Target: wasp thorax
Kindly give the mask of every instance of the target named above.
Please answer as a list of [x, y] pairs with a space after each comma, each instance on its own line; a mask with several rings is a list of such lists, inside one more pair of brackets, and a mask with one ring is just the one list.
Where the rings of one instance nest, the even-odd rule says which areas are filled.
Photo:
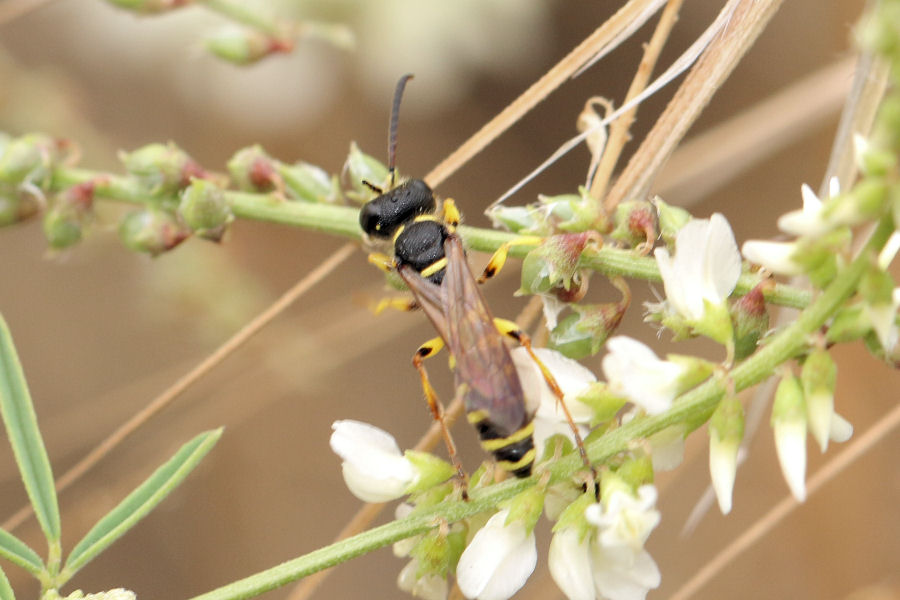
[[433, 266], [444, 257], [444, 242], [448, 234], [446, 227], [442, 223], [432, 220], [425, 220], [412, 223], [404, 228], [395, 241], [394, 246], [395, 258], [400, 265], [408, 265], [434, 283], [440, 284], [443, 276], [443, 267], [432, 273], [426, 270]]
[[364, 205], [360, 212], [360, 225], [364, 232], [372, 236], [382, 238], [388, 238], [392, 236], [399, 226], [420, 215], [434, 212], [436, 208], [436, 202], [431, 188], [423, 181], [419, 179], [410, 179], [398, 186], [378, 196]]

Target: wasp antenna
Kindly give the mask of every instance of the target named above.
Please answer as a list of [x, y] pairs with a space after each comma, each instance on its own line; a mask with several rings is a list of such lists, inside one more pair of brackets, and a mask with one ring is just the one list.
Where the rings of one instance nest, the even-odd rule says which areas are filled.
[[396, 86], [393, 102], [390, 122], [388, 155], [389, 159], [389, 169], [391, 176], [391, 186], [393, 187], [394, 183], [395, 163], [399, 109], [403, 93], [408, 80], [413, 78], [414, 74], [406, 74], [401, 77]]

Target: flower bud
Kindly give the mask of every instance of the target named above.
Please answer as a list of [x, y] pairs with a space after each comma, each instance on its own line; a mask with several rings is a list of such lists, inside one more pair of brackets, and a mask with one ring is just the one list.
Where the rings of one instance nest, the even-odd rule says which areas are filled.
[[389, 183], [389, 171], [385, 165], [371, 156], [362, 152], [354, 141], [351, 145], [349, 154], [344, 168], [349, 175], [350, 181], [354, 191], [347, 195], [362, 203], [374, 197], [374, 192], [362, 182], [365, 181], [375, 186], [383, 188]]
[[794, 497], [801, 502], [805, 500], [806, 436], [806, 411], [800, 379], [791, 374], [786, 374], [777, 387], [773, 404], [771, 421], [774, 433], [777, 454], [783, 475]]
[[611, 237], [628, 245], [633, 248], [642, 247], [649, 249], [657, 237], [657, 229], [656, 212], [651, 203], [645, 200], [636, 200], [622, 203], [618, 205], [614, 218], [615, 228], [611, 233]]
[[835, 364], [827, 350], [819, 348], [812, 351], [804, 362], [801, 373], [801, 379], [805, 400], [808, 426], [823, 452], [827, 449], [834, 412], [834, 394], [837, 370]]
[[125, 246], [134, 251], [147, 253], [153, 256], [172, 249], [189, 237], [190, 231], [169, 214], [158, 210], [148, 209], [129, 213], [125, 216], [119, 227], [119, 235]]
[[189, 185], [192, 178], [203, 177], [207, 175], [200, 165], [186, 153], [171, 142], [166, 145], [155, 143], [147, 145], [130, 153], [120, 152], [119, 157], [128, 172], [139, 180], [152, 194], [161, 195], [173, 193]]
[[654, 479], [653, 461], [650, 455], [645, 453], [636, 453], [635, 455], [628, 458], [615, 470], [616, 475], [622, 479], [632, 489], [637, 489], [642, 485], [648, 483], [652, 483]]
[[301, 161], [293, 165], [277, 164], [278, 173], [282, 178], [291, 197], [301, 201], [320, 203], [335, 202], [341, 198], [340, 186], [336, 176], [332, 176], [318, 166]]
[[838, 311], [828, 328], [826, 335], [826, 342], [829, 344], [850, 342], [861, 338], [871, 331], [872, 327], [870, 321], [866, 315], [862, 304], [856, 304], [844, 307]]
[[227, 163], [227, 168], [232, 179], [237, 188], [243, 191], [264, 193], [283, 190], [284, 185], [277, 171], [277, 161], [267, 154], [263, 148], [257, 144], [237, 151]]
[[73, 245], [81, 240], [84, 225], [91, 215], [94, 196], [94, 181], [90, 181], [70, 187], [57, 196], [52, 207], [44, 216], [43, 229], [51, 249], [62, 249]]
[[453, 466], [447, 462], [429, 453], [410, 450], [404, 452], [404, 456], [413, 467], [417, 474], [415, 482], [407, 489], [411, 494], [428, 490], [454, 476], [455, 470]]
[[629, 305], [628, 299], [617, 303], [610, 303], [579, 305], [571, 305], [574, 313], [567, 316], [551, 331], [549, 342], [550, 347], [559, 351], [571, 358], [578, 359], [596, 354], [602, 347], [608, 338], [618, 327]]
[[577, 266], [581, 255], [589, 244], [598, 245], [603, 241], [594, 230], [582, 233], [572, 234], [560, 234], [546, 238], [540, 246], [530, 252], [523, 261], [522, 268], [521, 285], [518, 294], [552, 293], [557, 289], [568, 291], [581, 286], [582, 275]]
[[582, 392], [577, 395], [576, 399], [580, 402], [590, 407], [593, 413], [591, 424], [610, 422], [627, 402], [627, 399], [611, 391], [605, 382], [596, 382], [591, 384]]
[[451, 573], [464, 549], [466, 540], [465, 527], [458, 523], [449, 528], [438, 527], [424, 534], [410, 551], [409, 555], [418, 562], [417, 579], [429, 575], [445, 578]]
[[755, 286], [752, 290], [732, 304], [730, 312], [734, 329], [735, 360], [741, 360], [752, 354], [756, 349], [759, 341], [769, 329], [769, 318], [764, 297], [764, 290], [771, 290], [774, 286], [774, 281], [768, 279]]
[[684, 209], [667, 204], [659, 196], [655, 196], [651, 201], [657, 210], [658, 220], [658, 224], [660, 235], [668, 247], [674, 246], [678, 231], [686, 225], [692, 218], [690, 213]]
[[220, 241], [228, 224], [234, 219], [230, 206], [223, 190], [212, 182], [201, 179], [194, 179], [188, 187], [182, 192], [178, 212], [179, 216], [188, 227], [200, 236], [213, 241]]
[[39, 212], [43, 204], [42, 197], [37, 196], [33, 193], [29, 193], [25, 188], [17, 189], [0, 183], [0, 227], [14, 224], [25, 221]]
[[29, 182], [42, 186], [62, 156], [60, 150], [64, 143], [43, 134], [31, 133], [8, 141], [0, 155], [0, 182], [16, 185]]
[[486, 213], [495, 228], [503, 228], [515, 233], [534, 235], [547, 235], [551, 232], [544, 228], [545, 217], [534, 206], [510, 206], [498, 205], [488, 209]]
[[592, 197], [586, 188], [580, 186], [577, 194], [566, 194], [554, 196], [539, 195], [539, 203], [536, 207], [539, 217], [543, 222], [544, 230], [540, 234], [545, 235], [558, 231], [574, 233], [579, 233], [591, 230], [599, 232], [608, 232], [610, 227], [606, 213], [602, 210], [602, 203]]
[[887, 150], [877, 147], [861, 135], [857, 134], [854, 137], [855, 157], [857, 165], [863, 175], [870, 177], [883, 177], [897, 167], [897, 158], [893, 153]]
[[205, 45], [208, 51], [222, 59], [238, 65], [247, 65], [252, 64], [273, 53], [288, 53], [293, 50], [294, 44], [292, 40], [275, 37], [253, 29], [229, 27], [218, 32], [205, 40]]
[[720, 509], [723, 514], [728, 514], [732, 507], [732, 495], [737, 465], [738, 452], [743, 438], [744, 430], [744, 414], [743, 407], [736, 396], [728, 395], [721, 400], [711, 418], [709, 426], [710, 444], [709, 466], [712, 481]]

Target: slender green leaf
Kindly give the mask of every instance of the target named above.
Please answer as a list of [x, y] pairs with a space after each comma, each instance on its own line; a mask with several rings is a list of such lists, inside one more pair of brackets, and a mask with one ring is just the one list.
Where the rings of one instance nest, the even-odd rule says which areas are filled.
[[10, 584], [1, 567], [0, 569], [0, 600], [15, 600], [14, 594]]
[[4, 530], [0, 530], [0, 555], [8, 560], [34, 574], [41, 574], [44, 570], [44, 565], [39, 555], [23, 542], [13, 535]]
[[202, 433], [186, 444], [167, 462], [159, 468], [116, 507], [99, 521], [73, 549], [60, 576], [64, 581], [72, 576], [82, 567], [110, 545], [144, 517], [172, 491], [180, 484], [218, 440], [222, 432], [222, 428]]
[[60, 538], [60, 520], [53, 476], [21, 365], [17, 356], [7, 324], [0, 315], [0, 410], [21, 475], [38, 521], [49, 543], [58, 542]]

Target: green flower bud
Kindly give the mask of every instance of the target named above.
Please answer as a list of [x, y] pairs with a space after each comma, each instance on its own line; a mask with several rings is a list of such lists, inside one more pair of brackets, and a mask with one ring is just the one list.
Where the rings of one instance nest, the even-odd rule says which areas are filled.
[[277, 162], [258, 144], [237, 151], [227, 163], [227, 169], [236, 187], [243, 191], [265, 193], [277, 190], [282, 190], [284, 186], [276, 170]]
[[46, 135], [33, 133], [10, 140], [6, 144], [0, 157], [0, 182], [17, 185], [28, 182], [41, 186], [45, 183], [51, 172], [61, 158], [60, 150], [64, 144]]
[[81, 240], [83, 233], [83, 226], [90, 217], [93, 204], [95, 182], [90, 181], [70, 187], [57, 196], [52, 207], [44, 216], [43, 229], [49, 244], [53, 249], [61, 249], [72, 246]]
[[878, 305], [892, 305], [892, 300], [893, 290], [895, 286], [893, 279], [889, 274], [872, 265], [863, 276], [860, 282], [859, 289], [859, 293], [869, 304]]
[[158, 210], [149, 209], [129, 213], [122, 221], [119, 227], [119, 235], [126, 247], [135, 251], [147, 253], [153, 256], [172, 249], [189, 237], [190, 231], [169, 214]]
[[205, 45], [208, 51], [222, 59], [238, 65], [247, 65], [252, 64], [273, 53], [287, 53], [293, 50], [294, 44], [292, 40], [279, 38], [268, 35], [256, 30], [245, 28], [227, 28], [205, 39]]
[[588, 190], [580, 185], [578, 194], [566, 194], [555, 196], [549, 196], [539, 195], [540, 204], [538, 208], [538, 213], [543, 216], [548, 232], [555, 231], [578, 233], [590, 230], [601, 232], [608, 232], [610, 228], [606, 214], [602, 209], [602, 203], [591, 196]]
[[43, 203], [41, 199], [24, 189], [16, 189], [11, 186], [0, 184], [0, 227], [14, 224], [25, 221], [39, 212]]
[[[374, 197], [375, 192], [365, 185], [363, 180], [383, 189], [390, 183], [388, 170], [385, 165], [371, 156], [362, 152], [354, 141], [351, 146], [345, 167], [354, 190], [347, 195], [360, 203], [370, 200]], [[400, 181], [398, 176], [395, 181]]]
[[741, 360], [755, 352], [759, 341], [769, 329], [769, 317], [764, 297], [764, 290], [774, 288], [774, 281], [766, 280], [755, 286], [752, 290], [732, 304], [730, 312], [734, 329], [735, 351], [735, 360]]
[[135, 177], [152, 193], [158, 195], [171, 194], [189, 185], [192, 178], [202, 178], [208, 174], [186, 153], [171, 142], [166, 145], [155, 143], [140, 148], [130, 153], [120, 152], [119, 157], [128, 172]]
[[514, 233], [533, 235], [549, 235], [549, 229], [545, 229], [545, 218], [538, 210], [531, 206], [514, 206], [510, 207], [499, 205], [488, 209], [487, 214], [495, 227], [502, 227]]
[[332, 176], [319, 167], [302, 161], [293, 165], [277, 164], [278, 173], [282, 178], [291, 197], [301, 201], [320, 203], [328, 202], [332, 203], [338, 201], [341, 197], [340, 185], [336, 176]]
[[679, 230], [691, 220], [691, 214], [684, 209], [667, 204], [659, 196], [655, 196], [652, 201], [657, 210], [658, 218], [658, 224], [661, 236], [668, 247], [674, 247], [676, 237]]
[[895, 94], [888, 94], [884, 99], [878, 111], [878, 115], [875, 122], [872, 139], [877, 141], [881, 147], [882, 146], [897, 152], [900, 148], [900, 98]]
[[[570, 504], [563, 510], [553, 528], [554, 532], [564, 529], [571, 528], [578, 531], [580, 539], [589, 532], [592, 527], [587, 521], [585, 517], [585, 509], [596, 502], [594, 496], [593, 489], [581, 495]], [[615, 477], [611, 474], [608, 475], [604, 474], [604, 481], [608, 477]]]
[[584, 233], [560, 234], [546, 238], [540, 246], [530, 252], [523, 261], [521, 286], [518, 293], [523, 294], [548, 293], [556, 289], [567, 291], [580, 288], [582, 275], [577, 266], [581, 255], [589, 244], [599, 245], [603, 241], [595, 231], [589, 231]]
[[883, 177], [896, 168], [897, 164], [897, 159], [895, 155], [888, 150], [877, 147], [859, 134], [854, 137], [855, 156], [856, 162], [862, 174], [869, 177]]
[[656, 212], [650, 202], [643, 200], [636, 200], [620, 203], [616, 209], [614, 218], [615, 228], [610, 235], [614, 239], [622, 242], [633, 248], [653, 243], [657, 236]]
[[204, 179], [194, 179], [188, 187], [182, 192], [178, 212], [184, 223], [191, 229], [203, 237], [215, 241], [220, 241], [228, 224], [232, 222], [234, 217], [223, 190], [214, 183]]
[[455, 524], [448, 530], [440, 527], [433, 529], [422, 535], [420, 539], [409, 553], [410, 557], [417, 559], [419, 567], [416, 574], [419, 578], [428, 575], [437, 575], [441, 577], [445, 577], [452, 572], [465, 546], [465, 527], [459, 524]]
[[618, 327], [628, 307], [629, 302], [625, 300], [618, 303], [610, 303], [579, 305], [571, 305], [574, 313], [567, 316], [551, 331], [549, 342], [549, 346], [561, 352], [570, 358], [579, 359], [596, 354], [602, 347], [608, 338]]
[[826, 333], [826, 340], [829, 344], [850, 342], [861, 338], [867, 334], [872, 330], [871, 322], [864, 311], [863, 305], [859, 304], [845, 307], [839, 310], [833, 319]]

